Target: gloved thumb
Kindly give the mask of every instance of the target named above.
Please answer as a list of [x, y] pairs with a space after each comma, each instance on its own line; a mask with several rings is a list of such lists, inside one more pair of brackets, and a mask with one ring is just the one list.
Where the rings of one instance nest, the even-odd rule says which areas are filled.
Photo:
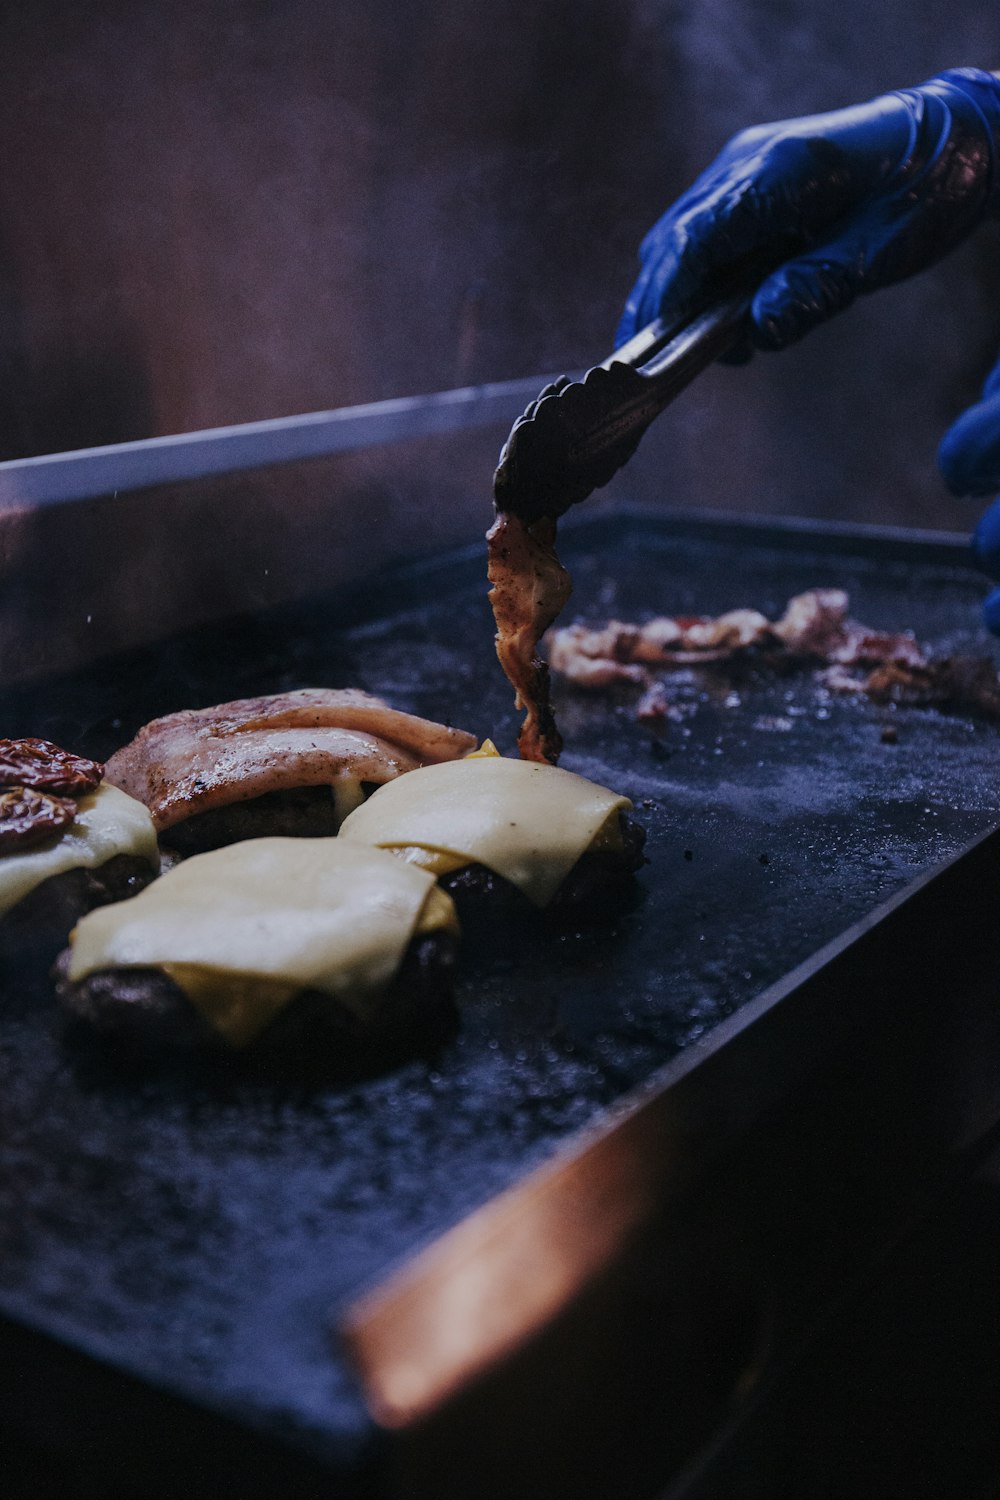
[[995, 635], [1000, 635], [1000, 588], [995, 588], [987, 597], [982, 606], [982, 613], [983, 621], [989, 631]]

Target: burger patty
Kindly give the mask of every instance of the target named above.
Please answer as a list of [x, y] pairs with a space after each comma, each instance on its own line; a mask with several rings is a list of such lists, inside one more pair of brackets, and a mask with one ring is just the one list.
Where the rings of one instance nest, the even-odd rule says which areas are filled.
[[[363, 1021], [328, 993], [311, 988], [300, 991], [247, 1050], [247, 1054], [308, 1062], [322, 1061], [324, 1052], [397, 1047], [438, 1035], [451, 1013], [451, 991], [459, 944], [452, 933], [434, 932], [413, 939], [396, 975], [368, 1018]], [[104, 969], [75, 982], [68, 978], [70, 950], [64, 951], [55, 967], [56, 990], [65, 1009], [129, 1055], [144, 1057], [165, 1053], [229, 1050], [217, 1032], [171, 978], [157, 967]]]
[[0, 919], [0, 932], [4, 946], [22, 948], [31, 945], [41, 948], [65, 940], [69, 932], [86, 913], [97, 907], [119, 901], [136, 894], [154, 879], [156, 872], [144, 858], [120, 853], [96, 868], [78, 867], [50, 877], [35, 888]]
[[272, 792], [196, 814], [164, 830], [161, 837], [165, 844], [186, 856], [204, 852], [253, 838], [278, 836], [295, 837], [328, 837], [337, 834], [340, 822], [331, 785], [325, 784]]
[[631, 878], [644, 862], [645, 830], [622, 812], [619, 816], [623, 847], [620, 851], [588, 850], [580, 857], [542, 914], [517, 887], [481, 864], [470, 864], [440, 878], [438, 883], [454, 900], [461, 924], [465, 927], [478, 929], [499, 927], [539, 915], [556, 921], [597, 920], [608, 914], [613, 896], [628, 888]]

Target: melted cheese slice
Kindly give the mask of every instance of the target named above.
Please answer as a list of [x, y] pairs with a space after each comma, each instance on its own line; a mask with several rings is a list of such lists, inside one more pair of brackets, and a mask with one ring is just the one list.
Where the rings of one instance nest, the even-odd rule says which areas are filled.
[[154, 826], [146, 806], [108, 783], [103, 783], [80, 800], [74, 820], [44, 845], [19, 853], [15, 851], [0, 857], [0, 915], [9, 910], [46, 880], [79, 867], [96, 868], [121, 853], [145, 859], [155, 870], [160, 864]]
[[582, 854], [597, 843], [612, 848], [618, 832], [618, 812], [632, 807], [630, 801], [573, 773], [545, 764], [486, 755], [420, 768], [382, 786], [343, 823], [339, 838], [401, 852], [406, 863], [417, 863], [441, 874], [469, 863], [480, 863], [517, 886], [536, 906], [545, 907]]
[[435, 888], [433, 876], [374, 849], [344, 845], [337, 839], [267, 838], [242, 842], [186, 860], [134, 898], [90, 913], [72, 934], [71, 980], [108, 968], [161, 967], [169, 973], [221, 1034], [235, 1047], [249, 1043], [300, 989], [319, 989], [363, 1017], [393, 979], [414, 933], [457, 926], [451, 900]]

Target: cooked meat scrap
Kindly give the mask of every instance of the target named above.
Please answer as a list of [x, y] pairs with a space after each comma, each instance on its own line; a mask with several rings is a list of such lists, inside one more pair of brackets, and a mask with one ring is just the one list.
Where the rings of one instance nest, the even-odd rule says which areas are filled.
[[787, 649], [798, 654], [810, 654], [825, 655], [831, 644], [839, 639], [849, 606], [849, 598], [846, 592], [836, 589], [818, 589], [805, 592], [790, 599], [783, 615], [773, 626], [773, 633]]
[[[635, 644], [631, 656], [637, 661], [655, 664], [667, 659], [672, 650], [680, 649], [684, 638], [684, 631], [678, 621], [667, 617], [656, 617], [635, 630]], [[618, 630], [624, 634], [630, 628], [615, 621]]]
[[496, 650], [502, 668], [515, 691], [516, 706], [526, 714], [517, 743], [522, 759], [556, 763], [562, 746], [551, 705], [548, 667], [538, 654], [537, 646], [568, 600], [573, 587], [555, 552], [556, 522], [547, 516], [529, 525], [516, 516], [501, 512], [487, 534], [490, 599], [496, 623]]
[[773, 627], [774, 633], [789, 651], [844, 665], [865, 664], [899, 661], [917, 667], [926, 663], [925, 655], [911, 632], [889, 632], [874, 630], [848, 617], [849, 598], [842, 590], [820, 589], [801, 594], [790, 601], [784, 616]]
[[858, 695], [864, 693], [866, 678], [855, 674], [847, 667], [840, 663], [815, 673], [815, 680], [820, 686], [833, 693], [845, 695]]
[[42, 792], [26, 786], [9, 786], [0, 792], [0, 853], [32, 848], [44, 842], [74, 820], [78, 806], [73, 799]]
[[81, 796], [98, 786], [103, 776], [103, 765], [73, 754], [44, 739], [30, 737], [18, 739], [0, 739], [0, 787], [20, 786], [63, 795]]
[[[442, 931], [416, 937], [410, 944], [398, 972], [371, 1014], [361, 1023], [355, 1014], [326, 993], [312, 988], [300, 991], [242, 1055], [259, 1058], [275, 1055], [306, 1066], [331, 1053], [335, 1060], [342, 1052], [395, 1046], [432, 1038], [436, 1028], [451, 1015], [451, 993], [458, 948], [455, 935]], [[230, 1052], [223, 1040], [174, 980], [157, 967], [105, 969], [74, 983], [68, 976], [70, 952], [63, 952], [54, 969], [57, 993], [67, 1014], [88, 1024], [97, 1034], [129, 1056], [145, 1058], [176, 1052]]]
[[661, 616], [638, 626], [615, 620], [600, 628], [592, 628], [578, 623], [550, 632], [547, 642], [551, 667], [582, 686], [602, 687], [616, 681], [648, 685], [652, 678], [648, 668], [659, 666], [686, 666], [730, 658], [734, 653], [775, 639], [766, 617], [753, 610], [735, 610], [714, 618], [675, 619]]
[[603, 687], [618, 681], [645, 684], [648, 675], [643, 666], [629, 662], [627, 654], [636, 647], [639, 632], [634, 628], [626, 628], [613, 621], [601, 631], [593, 631], [582, 625], [573, 625], [551, 632], [549, 639], [549, 662], [552, 669], [564, 675], [577, 684], [588, 687]]
[[[906, 689], [914, 702], [920, 690], [928, 701], [955, 701], [961, 696], [939, 685], [918, 687], [919, 674], [932, 664], [911, 632], [878, 631], [849, 618], [849, 595], [838, 589], [816, 589], [793, 597], [776, 623], [755, 610], [734, 610], [717, 617], [658, 617], [640, 626], [614, 620], [599, 628], [576, 624], [551, 632], [548, 641], [551, 665], [579, 687], [598, 690], [617, 682], [632, 683], [644, 688], [636, 714], [642, 719], [652, 721], [664, 719], [670, 707], [657, 671], [735, 661], [748, 651], [757, 651], [759, 661], [776, 669], [784, 661], [806, 660], [830, 664], [820, 680], [832, 691], [844, 693], [869, 691], [866, 680], [853, 675], [850, 668], [900, 669], [917, 675]], [[890, 695], [889, 684], [875, 677], [869, 695]], [[982, 701], [984, 692], [982, 681], [971, 697]], [[903, 678], [896, 678], [894, 692], [903, 693]]]
[[769, 638], [773, 633], [772, 626], [765, 616], [756, 611], [747, 609], [736, 609], [713, 619], [695, 622], [682, 632], [681, 644], [686, 651], [721, 650], [731, 651], [744, 649], [756, 645]]
[[843, 642], [831, 648], [827, 660], [848, 666], [893, 663], [916, 669], [928, 665], [928, 658], [911, 632], [883, 632], [871, 630], [852, 621], [846, 621]]
[[108, 761], [106, 779], [147, 805], [160, 832], [186, 819], [238, 802], [250, 802], [272, 793], [312, 786], [330, 786], [341, 780], [382, 783], [419, 766], [460, 757], [475, 747], [475, 735], [398, 711], [360, 690], [305, 689], [268, 697], [240, 700], [203, 710], [186, 710], [152, 721]]
[[918, 706], [936, 706], [960, 712], [971, 712], [1000, 721], [1000, 682], [995, 664], [990, 659], [955, 657], [933, 661], [915, 669], [900, 663], [890, 663], [877, 668], [864, 680], [863, 691], [877, 703], [889, 702]]

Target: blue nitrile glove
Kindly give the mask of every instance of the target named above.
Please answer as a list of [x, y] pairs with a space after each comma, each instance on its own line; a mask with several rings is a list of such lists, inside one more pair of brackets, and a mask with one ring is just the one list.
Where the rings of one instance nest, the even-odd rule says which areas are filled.
[[[985, 383], [982, 399], [960, 416], [944, 436], [938, 452], [939, 465], [949, 486], [956, 494], [979, 496], [1000, 491], [1000, 361]], [[973, 553], [979, 566], [993, 579], [1000, 579], [1000, 500], [996, 500], [981, 518], [972, 540]], [[1000, 587], [989, 594], [983, 606], [984, 622], [993, 633], [1000, 634]]]
[[781, 349], [863, 294], [900, 280], [935, 262], [960, 242], [984, 218], [1000, 206], [1000, 78], [975, 68], [946, 71], [918, 87], [902, 90], [844, 110], [757, 127], [737, 134], [695, 184], [666, 212], [641, 243], [642, 272], [627, 301], [616, 338], [619, 344], [657, 316], [679, 321], [698, 312], [718, 296], [758, 288], [752, 302], [747, 347]]

